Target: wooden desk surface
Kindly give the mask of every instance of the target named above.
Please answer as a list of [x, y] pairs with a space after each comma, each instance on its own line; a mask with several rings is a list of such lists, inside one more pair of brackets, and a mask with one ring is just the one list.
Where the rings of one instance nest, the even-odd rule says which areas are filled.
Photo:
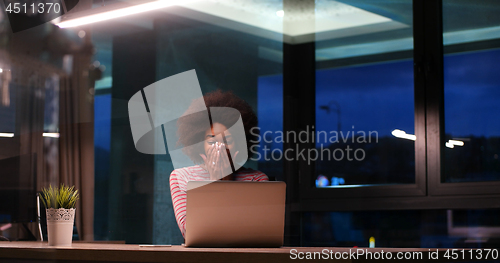
[[[308, 247], [256, 248], [187, 248], [183, 246], [159, 247], [140, 247], [139, 245], [123, 244], [88, 243], [73, 243], [71, 247], [51, 247], [45, 242], [36, 242], [0, 242], [0, 262], [27, 262], [31, 260], [53, 262], [161, 262], [216, 262], [220, 263], [227, 262], [294, 262], [303, 260], [294, 259], [290, 251], [294, 249], [295, 255], [303, 251], [302, 257], [313, 256], [313, 252], [322, 252], [326, 249], [327, 253], [350, 253], [355, 252], [359, 249], [373, 253], [382, 251], [395, 253], [400, 252], [422, 252], [424, 258], [416, 260], [409, 260], [403, 259], [404, 262], [427, 262], [429, 249], [411, 248], [401, 249], [397, 248], [314, 248]], [[319, 258], [306, 260], [308, 262], [352, 262], [373, 262], [362, 257], [342, 259], [323, 259]], [[439, 260], [429, 260], [433, 262], [453, 262], [442, 257], [447, 249], [439, 249]], [[398, 261], [393, 259], [388, 262]]]

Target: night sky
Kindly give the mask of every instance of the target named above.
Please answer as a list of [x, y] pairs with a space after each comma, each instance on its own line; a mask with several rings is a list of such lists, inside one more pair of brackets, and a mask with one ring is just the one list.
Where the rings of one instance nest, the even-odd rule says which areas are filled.
[[445, 90], [445, 126], [446, 132], [458, 137], [466, 137], [470, 135], [481, 136], [500, 136], [500, 72], [498, 68], [498, 64], [500, 60], [500, 50], [493, 50], [455, 55], [445, 56], [444, 64]]

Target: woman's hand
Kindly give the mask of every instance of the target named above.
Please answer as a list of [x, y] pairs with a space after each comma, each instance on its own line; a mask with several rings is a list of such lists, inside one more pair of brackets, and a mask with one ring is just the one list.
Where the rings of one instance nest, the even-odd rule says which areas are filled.
[[[217, 143], [213, 144], [207, 152], [207, 156], [200, 154], [203, 159], [205, 163], [205, 166], [210, 175], [210, 180], [232, 180], [232, 170], [228, 156], [228, 151], [224, 143], [215, 142]], [[238, 152], [236, 152], [233, 158], [237, 156]]]

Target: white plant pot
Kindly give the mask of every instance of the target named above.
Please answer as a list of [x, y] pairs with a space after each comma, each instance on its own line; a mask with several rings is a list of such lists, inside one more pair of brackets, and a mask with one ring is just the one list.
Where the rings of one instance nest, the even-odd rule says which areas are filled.
[[57, 209], [52, 208], [46, 209], [47, 221], [48, 242], [49, 246], [71, 246], [72, 242], [74, 220], [75, 208], [67, 209], [61, 208]]

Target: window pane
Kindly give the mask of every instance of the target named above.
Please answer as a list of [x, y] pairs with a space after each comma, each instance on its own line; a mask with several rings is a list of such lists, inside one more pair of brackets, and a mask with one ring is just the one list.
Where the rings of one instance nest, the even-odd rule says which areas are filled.
[[[326, 34], [318, 34], [316, 40], [316, 59], [317, 63], [316, 80], [316, 149], [321, 155], [316, 164], [317, 187], [352, 187], [387, 184], [415, 184], [414, 111], [412, 2], [402, 0], [389, 3], [366, 1], [342, 1], [343, 7], [332, 6], [330, 12], [339, 12], [337, 19], [346, 19], [350, 16], [356, 15], [363, 19], [356, 20], [362, 24], [357, 25], [346, 23], [345, 27], [332, 31], [325, 40]], [[321, 14], [317, 13], [317, 23], [321, 18]], [[348, 8], [350, 12], [343, 13]]]
[[444, 153], [444, 172], [441, 179], [445, 183], [458, 182], [491, 181], [500, 180], [500, 123], [497, 118], [500, 114], [500, 76], [497, 69], [497, 65], [500, 58], [500, 18], [496, 14], [500, 9], [500, 3], [493, 1], [484, 1], [478, 2], [445, 0], [443, 4], [443, 26], [444, 32], [443, 39], [445, 47], [444, 66], [445, 110], [445, 141], [442, 146]]

